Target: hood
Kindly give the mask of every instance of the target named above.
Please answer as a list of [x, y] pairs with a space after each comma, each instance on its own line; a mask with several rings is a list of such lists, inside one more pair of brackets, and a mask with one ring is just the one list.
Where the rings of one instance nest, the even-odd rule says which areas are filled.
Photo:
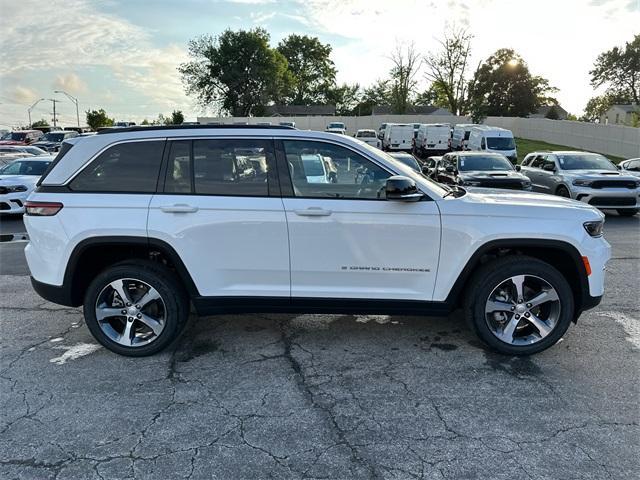
[[550, 220], [590, 221], [603, 219], [604, 215], [596, 208], [583, 202], [553, 195], [515, 190], [507, 190], [472, 188], [465, 187], [467, 194], [456, 199], [448, 197], [438, 202], [442, 212], [460, 215], [503, 217]]
[[35, 185], [40, 177], [37, 175], [0, 175], [0, 186], [15, 185]]
[[562, 170], [561, 174], [566, 177], [594, 180], [606, 180], [610, 179], [615, 180], [637, 180], [631, 175], [623, 171], [611, 170], [587, 169], [583, 169], [581, 170]]

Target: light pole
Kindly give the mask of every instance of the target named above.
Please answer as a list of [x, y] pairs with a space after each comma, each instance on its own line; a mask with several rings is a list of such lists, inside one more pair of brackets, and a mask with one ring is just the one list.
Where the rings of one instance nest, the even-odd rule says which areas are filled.
[[65, 95], [74, 103], [75, 103], [76, 108], [77, 124], [78, 128], [80, 128], [79, 116], [78, 99], [76, 98], [64, 91], [59, 90], [55, 90], [54, 93], [61, 93]]
[[40, 98], [32, 105], [28, 109], [29, 127], [31, 128], [32, 123], [31, 118], [31, 112], [34, 107], [41, 101], [45, 100], [44, 98]]

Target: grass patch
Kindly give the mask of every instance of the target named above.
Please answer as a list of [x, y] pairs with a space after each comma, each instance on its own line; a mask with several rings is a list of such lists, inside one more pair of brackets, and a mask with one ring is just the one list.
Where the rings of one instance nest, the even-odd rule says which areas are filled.
[[[516, 142], [518, 153], [518, 163], [521, 163], [525, 156], [533, 151], [546, 150], [563, 150], [584, 151], [583, 149], [547, 143], [542, 141], [538, 141], [521, 138], [516, 138]], [[616, 164], [622, 160], [623, 158], [611, 156], [612, 155], [604, 155], [609, 159]]]

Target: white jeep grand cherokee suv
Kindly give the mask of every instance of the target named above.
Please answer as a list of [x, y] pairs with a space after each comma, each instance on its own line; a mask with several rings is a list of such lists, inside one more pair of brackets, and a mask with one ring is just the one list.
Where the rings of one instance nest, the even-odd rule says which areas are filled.
[[[278, 127], [224, 126], [192, 126], [184, 127], [134, 127], [106, 130], [92, 137], [69, 139], [27, 203], [25, 222], [31, 240], [25, 250], [35, 290], [45, 299], [68, 306], [83, 306], [87, 326], [98, 341], [114, 352], [138, 357], [162, 350], [177, 336], [187, 319], [191, 305], [202, 315], [227, 312], [303, 312], [444, 315], [461, 305], [472, 327], [486, 344], [504, 354], [532, 354], [555, 344], [582, 312], [598, 304], [604, 290], [604, 266], [610, 256], [610, 245], [602, 238], [603, 214], [585, 203], [536, 193], [445, 189], [377, 149], [350, 137]], [[333, 182], [317, 182], [303, 159], [310, 154], [332, 159], [337, 171]]]

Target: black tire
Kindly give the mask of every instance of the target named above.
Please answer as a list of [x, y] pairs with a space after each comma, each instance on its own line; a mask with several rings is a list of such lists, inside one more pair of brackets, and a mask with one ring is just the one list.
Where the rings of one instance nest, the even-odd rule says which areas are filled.
[[[549, 264], [534, 258], [522, 255], [513, 255], [491, 261], [481, 266], [473, 275], [467, 283], [467, 292], [464, 304], [464, 309], [466, 320], [482, 341], [492, 349], [502, 354], [509, 355], [530, 355], [543, 351], [558, 342], [566, 332], [573, 318], [574, 310], [574, 300], [571, 288], [564, 276], [556, 269]], [[530, 275], [539, 277], [549, 283], [558, 293], [560, 304], [560, 312], [559, 317], [553, 329], [546, 337], [531, 345], [513, 345], [500, 340], [491, 330], [486, 320], [485, 305], [494, 288], [507, 279], [517, 275]]]
[[[129, 260], [109, 267], [96, 276], [87, 289], [85, 296], [83, 309], [85, 321], [92, 334], [97, 341], [108, 349], [121, 355], [137, 357], [152, 355], [162, 350], [175, 340], [186, 323], [189, 314], [190, 304], [188, 296], [184, 289], [177, 280], [176, 275], [168, 268], [161, 264], [147, 260]], [[112, 340], [101, 328], [96, 316], [96, 303], [100, 294], [107, 285], [115, 280], [125, 278], [132, 278], [140, 280], [155, 288], [160, 295], [164, 304], [164, 327], [158, 336], [151, 342], [145, 345], [130, 347], [124, 346]]]
[[561, 196], [559, 197], [571, 198], [571, 196], [569, 190], [564, 186], [559, 186], [556, 191], [556, 195]]
[[625, 216], [628, 217], [636, 215], [640, 210], [638, 209], [617, 209], [617, 213], [621, 216]]

